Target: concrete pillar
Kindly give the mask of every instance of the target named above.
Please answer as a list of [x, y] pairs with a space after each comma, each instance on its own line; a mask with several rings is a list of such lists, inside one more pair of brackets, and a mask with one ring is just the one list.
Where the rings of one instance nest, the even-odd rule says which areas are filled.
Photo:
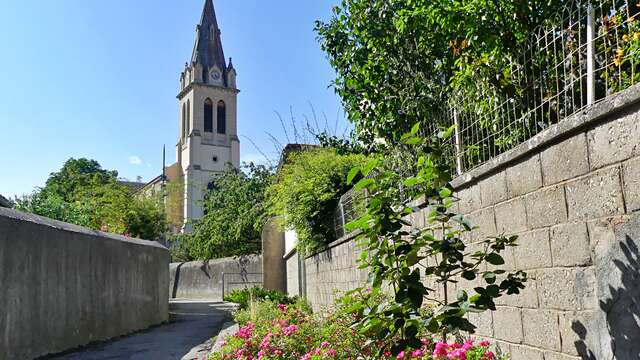
[[280, 230], [277, 224], [277, 218], [273, 218], [264, 225], [262, 232], [263, 270], [263, 280], [265, 289], [286, 292], [286, 264], [284, 259], [285, 251], [285, 236], [284, 232]]

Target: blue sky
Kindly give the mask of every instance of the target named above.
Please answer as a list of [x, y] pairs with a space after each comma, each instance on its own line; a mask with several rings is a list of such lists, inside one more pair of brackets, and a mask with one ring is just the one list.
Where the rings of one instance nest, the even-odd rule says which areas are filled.
[[[100, 1], [72, 0], [0, 0], [0, 174], [0, 194], [11, 196], [23, 194], [44, 183], [49, 173], [57, 170], [71, 156], [97, 159], [105, 168], [118, 170], [121, 176], [134, 181], [138, 175], [147, 181], [161, 173], [162, 145], [167, 144], [168, 163], [174, 161], [178, 130], [177, 92], [179, 75], [190, 56], [204, 0], [122, 0]], [[281, 142], [287, 142], [274, 110], [288, 120], [291, 106], [296, 119], [311, 115], [310, 102], [319, 114], [326, 113], [332, 128], [338, 119], [340, 134], [346, 127], [339, 100], [329, 86], [334, 74], [316, 39], [313, 29], [315, 19], [327, 19], [336, 0], [216, 0], [215, 4], [226, 55], [231, 57], [238, 72], [239, 99], [238, 120], [242, 144], [241, 153], [243, 160], [260, 160], [260, 154], [245, 137], [250, 138], [273, 157], [274, 147], [265, 132], [273, 133]]]

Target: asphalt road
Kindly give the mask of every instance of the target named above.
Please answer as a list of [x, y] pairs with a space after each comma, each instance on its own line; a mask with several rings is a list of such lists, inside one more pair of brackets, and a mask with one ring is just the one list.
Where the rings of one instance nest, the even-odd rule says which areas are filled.
[[72, 352], [49, 358], [59, 360], [105, 360], [109, 359], [156, 360], [202, 360], [213, 345], [211, 339], [217, 335], [225, 322], [229, 320], [229, 312], [234, 308], [231, 304], [219, 302], [208, 302], [183, 300], [170, 302], [170, 323], [160, 326], [109, 342], [94, 345]]

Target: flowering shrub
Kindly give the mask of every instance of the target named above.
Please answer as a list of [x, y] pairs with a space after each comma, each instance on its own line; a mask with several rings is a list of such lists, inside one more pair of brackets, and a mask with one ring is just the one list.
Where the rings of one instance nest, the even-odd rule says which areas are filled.
[[279, 304], [269, 301], [252, 304], [249, 309], [239, 311], [235, 316], [240, 325], [239, 330], [224, 341], [221, 351], [213, 355], [209, 360], [228, 360], [232, 359], [255, 360], [276, 360], [365, 359], [468, 360], [498, 360], [507, 358], [490, 351], [490, 342], [469, 340], [446, 343], [428, 335], [422, 336], [422, 347], [415, 349], [407, 349], [394, 356], [389, 349], [381, 348], [384, 343], [372, 341], [361, 333], [351, 328], [353, 321], [353, 314], [340, 307], [336, 311], [322, 315], [313, 314], [306, 303], [300, 302], [289, 305]]

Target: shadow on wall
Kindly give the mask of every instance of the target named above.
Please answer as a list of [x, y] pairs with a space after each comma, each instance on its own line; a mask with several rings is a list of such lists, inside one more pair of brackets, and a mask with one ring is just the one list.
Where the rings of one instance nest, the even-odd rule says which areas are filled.
[[[574, 321], [571, 327], [579, 338], [574, 344], [577, 351], [581, 358], [592, 360], [609, 358], [622, 359], [640, 359], [640, 251], [638, 247], [638, 241], [634, 241], [629, 235], [625, 235], [625, 240], [619, 242], [616, 257], [611, 259], [609, 267], [619, 278], [609, 283], [606, 299], [599, 301], [601, 321], [597, 319], [591, 324], [579, 321]], [[606, 286], [600, 286], [600, 289], [605, 290]]]
[[180, 279], [180, 275], [181, 267], [185, 264], [184, 262], [177, 265], [175, 272], [173, 284], [172, 293], [170, 298], [173, 299], [177, 298], [178, 288]]

